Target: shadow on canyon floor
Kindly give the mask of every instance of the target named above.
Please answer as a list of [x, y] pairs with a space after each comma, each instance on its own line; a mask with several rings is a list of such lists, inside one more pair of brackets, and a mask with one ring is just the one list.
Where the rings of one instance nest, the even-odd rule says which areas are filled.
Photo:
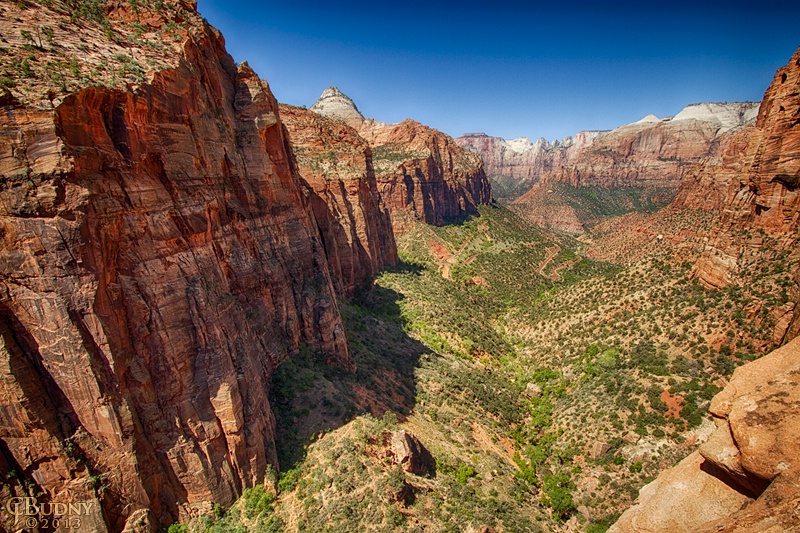
[[[422, 355], [431, 352], [425, 345], [409, 336], [404, 330], [404, 320], [398, 303], [404, 296], [391, 289], [376, 284], [359, 292], [353, 300], [339, 304], [347, 334], [351, 356], [358, 368], [354, 374], [326, 364], [317, 358], [307, 349], [301, 349], [299, 355], [284, 362], [273, 377], [270, 399], [277, 420], [277, 448], [281, 471], [287, 471], [304, 458], [306, 445], [327, 432], [342, 426], [360, 415], [369, 414], [379, 418], [390, 410], [401, 420], [412, 411], [415, 403], [416, 389], [415, 371]], [[419, 274], [419, 267], [402, 263], [393, 269], [406, 273]]]

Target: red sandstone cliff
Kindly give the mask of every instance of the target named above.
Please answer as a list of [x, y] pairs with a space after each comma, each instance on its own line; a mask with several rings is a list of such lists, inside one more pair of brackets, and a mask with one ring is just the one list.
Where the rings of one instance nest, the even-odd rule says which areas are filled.
[[334, 282], [341, 294], [352, 296], [356, 288], [368, 282], [385, 266], [398, 263], [397, 251], [389, 214], [378, 192], [369, 145], [354, 130], [343, 122], [299, 107], [280, 105], [281, 118], [288, 131], [293, 150], [303, 179], [307, 181], [312, 192], [311, 203], [321, 231]]
[[[800, 323], [796, 306], [800, 298], [800, 272], [796, 272], [787, 303], [770, 311], [774, 324], [774, 344], [789, 343], [762, 358], [737, 369], [725, 389], [713, 399], [710, 409], [718, 428], [702, 447], [642, 489], [634, 506], [608, 531], [615, 533], [800, 531], [797, 512], [800, 501], [796, 442], [800, 436], [798, 375], [800, 368]], [[781, 258], [796, 257], [800, 216], [800, 201], [797, 189], [800, 178], [800, 48], [785, 67], [780, 69], [766, 92], [755, 125], [725, 139], [719, 157], [691, 170], [672, 205], [674, 209], [711, 209], [720, 215], [719, 225], [707, 236], [708, 245], [694, 271], [698, 279], [710, 288], [735, 283], [738, 270], [768, 261], [779, 268]]]
[[405, 232], [413, 222], [418, 220], [429, 224], [440, 225], [475, 212], [478, 205], [492, 203], [492, 191], [479, 156], [461, 147], [448, 135], [406, 118], [402, 123], [390, 125], [366, 123], [358, 130], [371, 146], [379, 193], [390, 210], [395, 233]]
[[397, 235], [405, 232], [416, 221], [439, 225], [475, 212], [477, 205], [492, 203], [492, 191], [479, 156], [461, 147], [448, 135], [409, 119], [397, 124], [386, 124], [370, 119], [364, 119], [351, 99], [332, 86], [325, 91], [311, 109], [318, 113], [335, 119], [354, 127], [371, 148], [371, 158], [381, 199], [390, 211], [393, 229]]
[[[736, 282], [738, 270], [754, 260], [775, 260], [777, 255], [786, 252], [795, 254], [800, 230], [800, 118], [800, 48], [786, 66], [780, 69], [766, 92], [754, 127], [748, 128], [725, 141], [722, 157], [692, 170], [673, 204], [674, 208], [700, 207], [717, 209], [720, 213], [720, 224], [708, 237], [708, 245], [695, 270], [696, 277], [708, 287], [722, 287]], [[780, 316], [775, 317], [781, 327], [775, 342], [781, 343], [784, 333], [789, 339], [800, 332], [800, 319], [793, 302], [800, 301], [800, 288], [796, 282], [791, 297]]]
[[[35, 66], [30, 85], [23, 80], [0, 100], [0, 237], [0, 468], [5, 479], [2, 496], [33, 494], [45, 501], [92, 501], [93, 515], [85, 517], [84, 530], [148, 530], [190, 514], [193, 507], [234, 501], [244, 487], [261, 482], [268, 464], [276, 464], [274, 419], [268, 403], [269, 378], [278, 364], [306, 344], [332, 362], [351, 367], [323, 241], [304, 185], [295, 168], [270, 88], [245, 65], [236, 68], [219, 34], [203, 22], [190, 3], [177, 11], [146, 11], [121, 3], [98, 15], [104, 23], [78, 17], [78, 28], [60, 3], [51, 10], [4, 3], [3, 24], [30, 25], [60, 23], [97, 47], [77, 70], [119, 69], [97, 86], [79, 89], [80, 78], [66, 79], [60, 89]], [[169, 22], [180, 21], [160, 52], [157, 70], [135, 71], [152, 50], [119, 43], [129, 36], [129, 20], [140, 20], [155, 39]], [[77, 54], [78, 39], [59, 29], [56, 43], [40, 49], [41, 58]], [[127, 50], [131, 57], [113, 56], [106, 50]], [[112, 43], [104, 26], [114, 29]]]

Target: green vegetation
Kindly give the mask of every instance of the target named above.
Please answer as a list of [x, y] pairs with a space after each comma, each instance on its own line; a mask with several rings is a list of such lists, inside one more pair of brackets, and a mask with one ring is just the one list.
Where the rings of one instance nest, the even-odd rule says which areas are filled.
[[494, 198], [500, 201], [510, 201], [519, 197], [526, 193], [532, 187], [532, 182], [511, 176], [503, 175], [489, 176]]
[[[573, 527], [598, 532], [605, 531], [659, 470], [687, 454], [683, 443], [707, 418], [707, 405], [735, 365], [758, 356], [768, 344], [772, 326], [765, 312], [758, 326], [749, 325], [741, 311], [782, 302], [781, 292], [797, 262], [783, 256], [784, 268], [761, 269], [751, 277], [753, 287], [708, 291], [692, 280], [691, 261], [675, 261], [668, 249], [612, 264], [588, 258], [584, 243], [533, 228], [505, 207], [482, 207], [479, 215], [454, 226], [418, 226], [398, 240], [403, 263], [386, 271], [352, 301], [340, 304], [357, 373], [351, 374], [323, 364], [305, 348], [280, 366], [274, 378], [271, 401], [278, 421], [278, 454], [284, 471], [277, 484], [277, 499], [265, 498], [263, 505], [290, 531], [362, 530], [367, 531], [413, 530], [458, 531], [484, 525], [513, 532]], [[415, 477], [392, 462], [387, 433], [400, 427], [418, 437], [436, 459], [436, 474], [431, 477]], [[745, 333], [736, 333], [729, 328], [740, 319]], [[577, 511], [588, 508], [592, 522]]]
[[162, 23], [159, 28], [156, 18], [150, 17], [148, 24], [138, 21], [128, 22], [113, 14], [107, 15], [106, 0], [70, 0], [62, 1], [47, 0], [40, 3], [48, 24], [42, 24], [31, 2], [6, 3], [4, 16], [15, 19], [19, 34], [3, 41], [12, 45], [0, 49], [0, 91], [9, 92], [21, 102], [37, 105], [47, 101], [55, 103], [65, 95], [85, 87], [100, 86], [119, 88], [132, 83], [144, 83], [148, 71], [152, 72], [177, 64], [180, 44], [187, 32], [194, 31], [201, 22], [199, 15], [188, 11], [180, 2], [164, 2], [146, 3], [139, 0], [129, 0], [130, 12], [138, 17], [146, 10], [160, 14]]

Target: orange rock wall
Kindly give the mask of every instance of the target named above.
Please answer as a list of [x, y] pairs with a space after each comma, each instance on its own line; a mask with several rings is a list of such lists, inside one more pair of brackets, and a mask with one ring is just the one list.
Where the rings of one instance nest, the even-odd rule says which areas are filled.
[[274, 418], [268, 404], [269, 379], [277, 365], [306, 343], [336, 365], [351, 366], [323, 243], [303, 184], [291, 163], [290, 151], [270, 89], [245, 64], [237, 70], [219, 35], [207, 25], [186, 42], [180, 67], [157, 72], [153, 82], [128, 91], [88, 88], [66, 97], [54, 111], [36, 111], [8, 104], [0, 117], [0, 234], [3, 248], [0, 257], [0, 391], [0, 456], [17, 477], [2, 490], [20, 494], [22, 481], [34, 482], [50, 501], [94, 499], [102, 504], [98, 522], [119, 531], [133, 518], [146, 530], [175, 519], [187, 519], [193, 505], [230, 504], [245, 487], [261, 481], [268, 464], [276, 464]]
[[389, 212], [379, 195], [369, 146], [354, 129], [344, 123], [303, 108], [280, 105], [281, 118], [288, 131], [300, 173], [311, 191], [310, 201], [322, 235], [335, 286], [340, 294], [351, 297], [357, 288], [370, 282], [384, 266], [397, 264], [398, 258]]
[[[800, 48], [786, 66], [778, 70], [762, 101], [756, 124], [726, 139], [722, 146], [722, 158], [692, 170], [673, 204], [676, 208], [700, 206], [721, 211], [720, 227], [710, 235], [707, 248], [694, 271], [697, 278], [708, 287], [721, 287], [735, 282], [740, 258], [756, 254], [768, 259], [783, 251], [795, 253], [800, 235], [800, 101]], [[779, 344], [800, 334], [800, 316], [795, 307], [800, 298], [800, 271], [795, 274], [795, 283], [791, 293], [791, 309], [785, 309], [780, 321], [784, 324], [775, 341]], [[770, 239], [775, 245], [764, 246], [765, 239]]]
[[430, 224], [440, 225], [475, 212], [477, 205], [492, 203], [491, 188], [479, 156], [460, 147], [452, 138], [441, 132], [408, 119], [398, 124], [377, 126], [367, 123], [358, 130], [372, 147], [373, 159], [379, 193], [391, 213], [393, 228], [397, 234], [407, 231], [416, 220]]

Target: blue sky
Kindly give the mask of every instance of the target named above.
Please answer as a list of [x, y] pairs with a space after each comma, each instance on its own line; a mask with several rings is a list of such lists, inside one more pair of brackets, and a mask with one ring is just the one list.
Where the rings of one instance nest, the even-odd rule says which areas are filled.
[[336, 85], [353, 99], [365, 116], [392, 123], [410, 117], [455, 136], [468, 132], [485, 132], [493, 136], [559, 139], [582, 130], [609, 129], [653, 113], [660, 117], [676, 114], [687, 104], [705, 101], [760, 101], [777, 68], [785, 65], [800, 43], [800, 2], [777, 0], [750, 2], [639, 2], [508, 2], [501, 0], [443, 2], [436, 0], [403, 2], [305, 1], [198, 0], [199, 12], [224, 33], [228, 50], [237, 62], [247, 61], [269, 84], [280, 102], [310, 106], [327, 86]]

